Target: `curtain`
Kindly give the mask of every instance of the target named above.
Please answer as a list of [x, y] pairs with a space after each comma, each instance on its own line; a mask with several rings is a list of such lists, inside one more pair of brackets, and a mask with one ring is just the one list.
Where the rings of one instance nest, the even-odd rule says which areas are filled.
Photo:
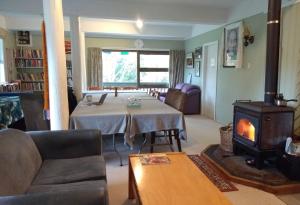
[[283, 13], [282, 28], [281, 68], [280, 71], [280, 90], [284, 95], [286, 99], [297, 98], [299, 102], [292, 105], [296, 108], [294, 126], [296, 134], [300, 134], [300, 41], [299, 37], [300, 29], [300, 3], [298, 3], [286, 8]]
[[88, 63], [87, 74], [88, 80], [87, 78], [88, 83], [88, 87], [102, 87], [102, 49], [100, 48], [88, 48]]
[[184, 74], [185, 56], [185, 51], [183, 50], [170, 50], [170, 60], [169, 67], [170, 65], [169, 72], [169, 76], [170, 88], [173, 88], [177, 85], [175, 84], [182, 83], [184, 80]]

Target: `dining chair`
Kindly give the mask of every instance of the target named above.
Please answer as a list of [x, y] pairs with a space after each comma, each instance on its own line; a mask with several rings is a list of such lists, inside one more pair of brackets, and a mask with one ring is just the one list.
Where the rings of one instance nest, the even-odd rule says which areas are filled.
[[[179, 135], [179, 130], [177, 129], [170, 129], [168, 130], [163, 130], [159, 132], [151, 132], [150, 139], [150, 152], [152, 153], [154, 150], [154, 146], [156, 146], [169, 145], [171, 150], [174, 151], [172, 145], [173, 147], [173, 136], [177, 143], [178, 151], [180, 152], [182, 151], [181, 147], [181, 143]], [[170, 106], [182, 112], [184, 103], [186, 98], [186, 94], [181, 92], [180, 90], [170, 88], [167, 93], [165, 103]], [[139, 152], [140, 152], [147, 142], [147, 138], [146, 134], [143, 134], [144, 140], [144, 141], [141, 146]], [[165, 143], [155, 143], [156, 139], [157, 138], [165, 138], [167, 142]]]

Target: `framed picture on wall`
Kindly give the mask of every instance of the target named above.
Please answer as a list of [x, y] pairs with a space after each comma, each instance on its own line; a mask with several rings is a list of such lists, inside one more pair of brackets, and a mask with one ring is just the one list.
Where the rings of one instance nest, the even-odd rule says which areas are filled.
[[202, 47], [199, 47], [195, 49], [195, 55], [194, 53], [195, 62], [197, 60], [201, 60], [202, 58]]
[[244, 30], [242, 21], [237, 23], [231, 24], [225, 27], [224, 30], [224, 47], [223, 66], [226, 67], [239, 68], [242, 66], [243, 50], [243, 34]]
[[19, 46], [32, 46], [32, 39], [30, 31], [17, 31], [16, 34], [16, 45]]
[[194, 66], [194, 56], [192, 52], [191, 53], [187, 53], [186, 56], [186, 68], [193, 68]]
[[196, 77], [200, 77], [201, 63], [202, 62], [198, 60], [196, 61], [195, 62], [195, 66], [194, 64], [195, 71], [195, 75]]

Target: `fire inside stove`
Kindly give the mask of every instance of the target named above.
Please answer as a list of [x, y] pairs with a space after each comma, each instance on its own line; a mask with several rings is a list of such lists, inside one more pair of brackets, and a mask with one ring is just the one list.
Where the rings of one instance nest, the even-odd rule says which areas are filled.
[[253, 124], [247, 119], [245, 119], [243, 118], [238, 121], [236, 128], [236, 133], [240, 136], [245, 138], [253, 142], [255, 142], [255, 128]]

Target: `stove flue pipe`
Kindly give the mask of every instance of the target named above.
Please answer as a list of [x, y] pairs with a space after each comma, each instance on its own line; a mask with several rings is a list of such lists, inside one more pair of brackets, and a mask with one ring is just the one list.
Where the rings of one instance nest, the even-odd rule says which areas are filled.
[[267, 33], [267, 41], [266, 62], [265, 85], [265, 91], [264, 102], [267, 104], [274, 104], [274, 100], [277, 93], [278, 85], [278, 80], [279, 52], [280, 38], [281, 4], [282, 0], [269, 0], [268, 9]]

